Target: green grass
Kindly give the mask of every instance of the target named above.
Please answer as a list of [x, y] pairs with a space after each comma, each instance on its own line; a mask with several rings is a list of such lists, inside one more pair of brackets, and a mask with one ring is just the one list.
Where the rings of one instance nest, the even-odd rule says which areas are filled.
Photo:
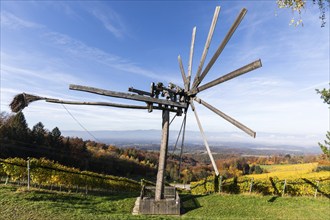
[[63, 220], [68, 219], [169, 219], [254, 219], [327, 219], [330, 214], [330, 200], [326, 198], [292, 197], [279, 197], [252, 195], [220, 195], [216, 194], [204, 196], [181, 195], [184, 211], [187, 212], [180, 217], [144, 216], [132, 216], [131, 214], [137, 194], [124, 193], [100, 196], [96, 195], [87, 195], [72, 193], [41, 190], [36, 190], [26, 191], [25, 188], [21, 188], [14, 186], [8, 186], [0, 185], [0, 219], [59, 219]]
[[[209, 219], [216, 219], [220, 218], [227, 219], [329, 219], [330, 213], [330, 200], [327, 198], [297, 197], [279, 197], [255, 195], [222, 195], [214, 194], [212, 195], [196, 197], [194, 202], [188, 201], [185, 205], [188, 212], [182, 217], [189, 218], [204, 219], [205, 215]], [[194, 208], [197, 204], [201, 208]]]

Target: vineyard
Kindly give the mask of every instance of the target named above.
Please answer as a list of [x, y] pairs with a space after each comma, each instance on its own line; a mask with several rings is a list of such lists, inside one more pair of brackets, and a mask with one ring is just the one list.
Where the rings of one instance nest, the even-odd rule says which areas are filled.
[[10, 181], [20, 184], [27, 184], [28, 180], [28, 176], [30, 176], [29, 184], [36, 186], [40, 186], [52, 188], [64, 188], [71, 189], [75, 188], [77, 190], [82, 187], [87, 194], [88, 190], [97, 189], [105, 189], [108, 191], [122, 191], [139, 192], [141, 187], [139, 182], [126, 178], [100, 174], [86, 171], [81, 171], [77, 169], [64, 166], [53, 161], [43, 158], [37, 159], [32, 157], [29, 162], [21, 158], [8, 158], [4, 160], [0, 158], [0, 175], [1, 179], [5, 178], [6, 183]]
[[[265, 195], [279, 195], [302, 196], [315, 196], [319, 195], [323, 196], [330, 197], [330, 171], [323, 171], [315, 172], [318, 166], [318, 163], [310, 163], [306, 164], [286, 165], [269, 166], [267, 171], [270, 173], [257, 174], [241, 176], [237, 178], [224, 179], [212, 176], [200, 181], [191, 183], [191, 190], [192, 194], [204, 194], [216, 192], [236, 193], [243, 193], [250, 192], [259, 193]], [[263, 169], [267, 169], [264, 165]]]

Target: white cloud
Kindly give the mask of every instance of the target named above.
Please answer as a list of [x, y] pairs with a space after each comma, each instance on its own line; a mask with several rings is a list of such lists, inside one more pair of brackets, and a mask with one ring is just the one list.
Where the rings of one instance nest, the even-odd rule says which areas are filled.
[[43, 26], [39, 24], [26, 20], [20, 18], [11, 13], [5, 11], [1, 11], [1, 27], [6, 27], [12, 29], [31, 28], [43, 28]]
[[107, 8], [102, 10], [100, 9], [93, 9], [91, 13], [94, 17], [98, 19], [108, 31], [112, 33], [115, 37], [120, 38], [122, 38], [125, 34], [125, 27], [119, 15], [113, 10], [107, 7]]
[[67, 52], [76, 57], [81, 57], [92, 60], [95, 62], [129, 73], [137, 74], [146, 77], [154, 79], [164, 79], [170, 82], [171, 78], [163, 74], [157, 74], [138, 65], [131, 61], [121, 57], [104, 51], [98, 48], [91, 47], [78, 40], [76, 40], [66, 35], [55, 32], [49, 32], [45, 34], [45, 37], [53, 42]]

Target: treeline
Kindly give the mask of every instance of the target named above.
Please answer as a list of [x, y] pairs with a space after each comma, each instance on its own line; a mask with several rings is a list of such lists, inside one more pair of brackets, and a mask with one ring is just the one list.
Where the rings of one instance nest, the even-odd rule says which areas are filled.
[[[40, 158], [44, 157], [70, 167], [74, 167], [82, 170], [137, 179], [143, 178], [154, 181], [156, 177], [158, 160], [158, 153], [143, 150], [139, 150], [133, 147], [129, 148], [122, 148], [93, 141], [85, 141], [77, 137], [63, 137], [59, 128], [56, 127], [48, 131], [40, 121], [30, 129], [27, 124], [23, 113], [9, 114], [3, 112], [0, 115], [0, 158], [18, 157], [23, 158], [31, 157]], [[260, 174], [268, 171], [262, 169], [259, 165], [284, 164], [307, 163], [318, 161], [318, 156], [274, 155], [266, 157], [242, 157], [237, 154], [214, 154], [216, 163], [221, 175], [225, 178], [237, 177], [250, 174]], [[207, 154], [184, 154], [182, 158], [177, 155], [168, 154], [165, 177], [168, 182], [174, 181], [187, 183], [204, 179], [214, 173]]]
[[131, 177], [155, 177], [158, 157], [156, 153], [151, 153], [137, 150], [133, 148], [120, 149], [114, 146], [104, 144], [93, 141], [86, 141], [77, 137], [63, 137], [59, 128], [56, 127], [50, 131], [45, 128], [42, 122], [39, 122], [30, 129], [22, 112], [15, 114], [7, 114], [3, 112], [0, 116], [0, 137], [1, 143], [0, 158], [18, 157], [23, 158], [32, 157], [39, 158], [44, 157], [58, 162], [64, 165], [84, 170], [113, 175]]

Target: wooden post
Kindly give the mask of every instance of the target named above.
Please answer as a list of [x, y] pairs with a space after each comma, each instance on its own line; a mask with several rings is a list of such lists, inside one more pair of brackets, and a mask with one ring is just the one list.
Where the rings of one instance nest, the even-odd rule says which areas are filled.
[[164, 177], [166, 165], [167, 152], [168, 146], [169, 126], [169, 111], [167, 110], [163, 110], [162, 115], [162, 136], [160, 150], [159, 160], [157, 177], [155, 195], [155, 200], [158, 201], [164, 198]]
[[219, 182], [219, 193], [223, 192], [222, 191], [222, 181], [223, 177], [221, 176], [220, 175]]
[[284, 196], [287, 182], [285, 178], [283, 189], [282, 196], [283, 197]]
[[27, 189], [30, 190], [30, 159], [28, 156], [27, 161], [27, 174], [28, 172], [27, 181]]
[[250, 194], [252, 191], [253, 183], [254, 179], [252, 177], [250, 185], [249, 192]]
[[314, 198], [318, 197], [317, 196], [317, 194], [319, 186], [320, 181], [316, 181], [317, 183], [316, 189], [314, 194]]

